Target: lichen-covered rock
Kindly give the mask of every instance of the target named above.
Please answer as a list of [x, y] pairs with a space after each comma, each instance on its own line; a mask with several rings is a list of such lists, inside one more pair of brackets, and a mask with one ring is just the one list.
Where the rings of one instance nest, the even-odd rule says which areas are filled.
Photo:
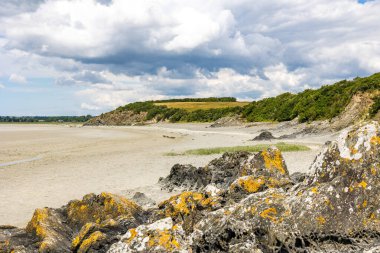
[[100, 195], [90, 194], [84, 196], [82, 200], [75, 200], [70, 202], [67, 206], [67, 211], [68, 221], [72, 227], [79, 229], [84, 225], [91, 222], [99, 224], [107, 220], [111, 219], [115, 219], [122, 216], [127, 220], [133, 221], [136, 225], [137, 224], [141, 223], [144, 218], [143, 215], [143, 209], [138, 205], [132, 201], [117, 195], [108, 193], [101, 193]]
[[64, 252], [106, 252], [110, 245], [118, 241], [118, 236], [125, 233], [131, 228], [136, 227], [144, 222], [146, 214], [142, 208], [133, 202], [115, 194], [103, 193], [99, 195], [91, 194], [87, 195], [81, 200], [75, 200], [63, 207], [58, 209], [45, 208], [36, 210], [31, 220], [28, 224], [25, 230], [8, 227], [0, 227], [0, 252]]
[[[242, 245], [248, 243], [265, 252], [360, 252], [380, 245], [380, 178], [379, 170], [380, 154], [380, 127], [376, 122], [359, 128], [353, 128], [343, 132], [337, 141], [330, 144], [318, 157], [312, 166], [312, 174], [302, 183], [295, 186], [287, 192], [280, 188], [252, 194], [237, 204], [226, 207], [210, 213], [195, 226], [192, 236], [192, 249], [197, 252], [222, 251], [229, 252], [243, 250]], [[282, 175], [281, 168], [278, 172]]]
[[204, 213], [212, 211], [217, 209], [221, 207], [222, 198], [218, 196], [213, 197], [203, 193], [197, 192], [190, 192], [188, 191], [174, 196], [162, 202], [158, 206], [159, 208], [156, 215], [160, 218], [171, 217], [175, 223], [182, 223], [183, 228], [187, 233], [192, 232], [193, 227], [204, 215]]
[[[171, 189], [179, 187], [182, 187], [186, 189], [194, 189], [199, 190], [210, 184], [215, 186], [220, 189], [228, 190], [231, 184], [238, 178], [251, 175], [257, 178], [262, 177], [266, 178], [268, 182], [271, 181], [271, 185], [281, 186], [284, 185], [289, 185], [291, 182], [287, 168], [281, 153], [277, 148], [270, 148], [256, 154], [252, 154], [247, 152], [242, 152], [226, 153], [221, 157], [214, 160], [204, 167], [196, 168], [190, 165], [175, 165], [172, 169], [170, 175], [166, 178], [160, 181], [165, 187]], [[285, 184], [285, 180], [289, 182], [289, 184]], [[268, 184], [267, 186], [262, 189], [268, 188]]]
[[0, 226], [0, 252], [5, 252], [24, 253], [37, 252], [37, 249], [35, 245], [39, 240], [36, 236], [26, 232], [25, 229], [22, 229], [11, 226]]
[[174, 225], [171, 218], [164, 218], [166, 219], [159, 220], [154, 223], [147, 225], [142, 225], [136, 228], [130, 230], [121, 238], [120, 242], [113, 244], [107, 253], [138, 252], [189, 252], [188, 242], [186, 239], [185, 233], [180, 225]]
[[26, 231], [34, 235], [39, 238], [39, 252], [70, 252], [69, 250], [71, 242], [72, 230], [64, 221], [65, 221], [63, 214], [56, 210], [48, 208], [44, 208], [42, 209], [38, 209], [35, 211], [31, 220], [26, 227]]
[[197, 168], [191, 165], [183, 165], [177, 164], [172, 167], [169, 175], [165, 178], [160, 178], [160, 182], [165, 189], [172, 190], [176, 188], [193, 189], [195, 190], [205, 186], [210, 181], [208, 173], [202, 168]]

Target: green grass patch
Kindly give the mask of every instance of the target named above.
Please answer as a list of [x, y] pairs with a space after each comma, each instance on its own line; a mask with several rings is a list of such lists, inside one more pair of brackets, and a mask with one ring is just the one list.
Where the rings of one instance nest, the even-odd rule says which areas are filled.
[[164, 155], [169, 156], [192, 155], [206, 155], [219, 154], [227, 152], [245, 151], [248, 152], [258, 152], [272, 146], [275, 146], [281, 150], [281, 152], [289, 152], [306, 151], [310, 150], [310, 148], [304, 145], [296, 144], [291, 144], [280, 142], [282, 143], [272, 144], [261, 144], [250, 146], [243, 146], [225, 147], [205, 148], [188, 150], [182, 153], [169, 152]]

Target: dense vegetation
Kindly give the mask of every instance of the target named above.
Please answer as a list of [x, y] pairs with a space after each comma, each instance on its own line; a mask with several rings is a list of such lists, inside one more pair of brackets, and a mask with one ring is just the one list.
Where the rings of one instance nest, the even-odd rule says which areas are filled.
[[[172, 122], [210, 122], [226, 116], [240, 114], [244, 118], [251, 122], [274, 121], [285, 121], [297, 118], [301, 122], [329, 119], [339, 115], [346, 107], [355, 93], [380, 90], [380, 72], [369, 77], [363, 78], [356, 78], [351, 81], [344, 80], [332, 85], [327, 85], [315, 90], [309, 89], [297, 94], [285, 93], [275, 97], [255, 101], [243, 107], [235, 106], [224, 108], [202, 109], [191, 111], [181, 108], [169, 107], [160, 103], [193, 102], [236, 102], [236, 98], [229, 97], [219, 98], [196, 98], [174, 99], [131, 103], [116, 110], [128, 110], [136, 113], [147, 112], [146, 120], [150, 120], [156, 118], [159, 120], [168, 120]], [[380, 98], [378, 97], [370, 110], [371, 116], [374, 116], [380, 108]]]
[[[302, 122], [326, 119], [330, 119], [338, 115], [343, 111], [350, 101], [353, 95], [359, 92], [364, 92], [369, 91], [380, 90], [380, 72], [369, 77], [363, 78], [356, 78], [351, 81], [344, 80], [332, 85], [327, 85], [315, 90], [309, 89], [297, 94], [285, 93], [275, 97], [252, 102], [252, 103], [244, 108], [243, 115], [249, 121], [282, 121], [291, 120], [297, 117], [301, 123]], [[376, 110], [376, 106], [374, 106], [372, 110]], [[378, 107], [379, 102], [377, 102]]]
[[378, 96], [374, 99], [374, 103], [371, 107], [370, 112], [370, 116], [373, 117], [377, 114], [380, 109], [380, 96]]
[[121, 111], [125, 110], [129, 111], [133, 111], [134, 113], [147, 112], [146, 120], [150, 120], [157, 117], [157, 120], [168, 120], [171, 122], [209, 122], [214, 121], [222, 117], [234, 114], [240, 114], [244, 108], [238, 106], [236, 107], [232, 107], [213, 109], [202, 110], [188, 111], [184, 109], [176, 108], [169, 108], [166, 106], [162, 106], [156, 105], [157, 101], [149, 101], [145, 102], [141, 102], [131, 103], [117, 109], [117, 111]]
[[160, 100], [154, 101], [152, 102], [158, 103], [177, 102], [235, 102], [237, 101], [236, 98], [232, 97], [211, 97], [207, 98], [192, 98], [174, 99]]
[[19, 122], [29, 123], [44, 122], [85, 122], [92, 118], [92, 116], [91, 115], [87, 115], [85, 116], [23, 116], [19, 117], [13, 116], [0, 116], [0, 122], [8, 122], [10, 123]]

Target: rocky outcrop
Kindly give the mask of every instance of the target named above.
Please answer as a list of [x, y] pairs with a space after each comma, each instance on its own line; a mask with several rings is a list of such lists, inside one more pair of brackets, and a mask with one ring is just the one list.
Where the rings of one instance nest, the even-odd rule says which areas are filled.
[[75, 200], [58, 209], [45, 208], [36, 210], [31, 220], [25, 229], [19, 229], [12, 227], [0, 227], [0, 252], [10, 252], [14, 251], [19, 252], [106, 252], [111, 244], [119, 240], [117, 236], [128, 231], [131, 228], [136, 227], [144, 222], [147, 218], [144, 210], [139, 206], [133, 202], [117, 195], [106, 193], [102, 193], [98, 195], [92, 194], [87, 195], [81, 200]]
[[243, 126], [245, 122], [245, 121], [241, 116], [237, 115], [233, 116], [229, 116], [220, 118], [210, 125], [211, 128], [226, 127], [239, 126]]
[[288, 191], [281, 189], [270, 189], [264, 192], [250, 195], [239, 203], [208, 214], [204, 219], [195, 226], [195, 231], [192, 238], [192, 248], [197, 252], [219, 251], [238, 252], [246, 251], [246, 244], [265, 252], [358, 252], [380, 245], [380, 238], [379, 213], [380, 203], [378, 197], [380, 189], [380, 180], [378, 174], [380, 167], [380, 128], [378, 124], [373, 123], [357, 129], [344, 131], [338, 141], [332, 143], [321, 153], [311, 167], [312, 171], [303, 183], [297, 185]]
[[84, 124], [86, 126], [93, 126], [112, 125], [110, 126], [141, 125], [146, 124], [146, 118], [147, 112], [135, 113], [131, 111], [119, 111], [117, 110], [106, 113], [105, 113], [91, 119]]
[[253, 139], [254, 141], [269, 140], [276, 139], [272, 134], [272, 133], [268, 131], [264, 131], [262, 132], [257, 136], [254, 138]]
[[161, 181], [162, 187], [183, 189], [184, 191], [160, 203], [156, 207], [145, 210], [133, 202], [122, 197], [106, 193], [98, 195], [90, 194], [59, 209], [37, 209], [26, 229], [4, 226], [0, 227], [0, 252], [108, 252], [112, 253], [125, 252], [301, 252], [379, 252], [380, 246], [380, 153], [380, 127], [378, 122], [372, 122], [365, 125], [344, 130], [336, 141], [327, 144], [310, 167], [310, 173], [290, 176], [280, 151], [274, 147], [254, 154], [244, 152], [228, 153], [200, 168], [177, 165], [173, 167], [169, 176]]

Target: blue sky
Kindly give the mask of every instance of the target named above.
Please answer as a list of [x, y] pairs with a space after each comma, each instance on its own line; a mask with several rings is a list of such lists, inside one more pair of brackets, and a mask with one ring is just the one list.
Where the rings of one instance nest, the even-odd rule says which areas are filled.
[[380, 0], [368, 1], [344, 0], [331, 1], [327, 0], [269, 1], [260, 0], [214, 1], [189, 0], [185, 2], [176, 0], [157, 1], [143, 0], [138, 1], [126, 0], [33, 0], [7, 0], [0, 3], [0, 115], [68, 115], [99, 114], [129, 102], [174, 97], [234, 96], [241, 100], [253, 100], [277, 95], [283, 92], [297, 92], [357, 76], [366, 76], [380, 71]]

